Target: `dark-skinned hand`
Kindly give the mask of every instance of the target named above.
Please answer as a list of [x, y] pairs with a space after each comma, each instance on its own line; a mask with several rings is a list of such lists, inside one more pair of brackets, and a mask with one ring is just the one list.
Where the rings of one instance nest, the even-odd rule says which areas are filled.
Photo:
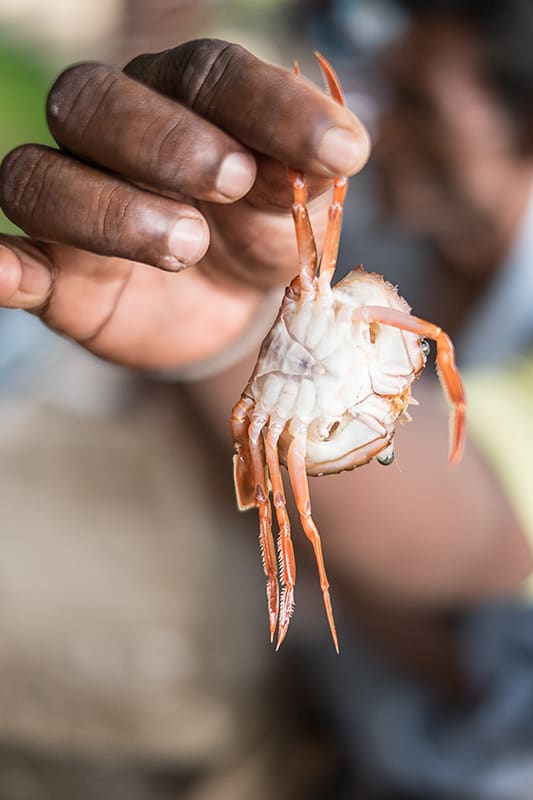
[[122, 71], [96, 63], [77, 64], [61, 74], [50, 91], [47, 104], [49, 127], [60, 149], [26, 143], [7, 155], [0, 169], [0, 202], [5, 212], [29, 237], [0, 236], [0, 306], [22, 308], [40, 316], [47, 325], [95, 353], [116, 362], [147, 368], [182, 366], [209, 357], [237, 338], [256, 311], [267, 288], [288, 282], [298, 272], [286, 164], [303, 170], [310, 176], [311, 210], [318, 236], [323, 232], [331, 176], [356, 173], [365, 163], [369, 152], [368, 136], [357, 119], [308, 81], [274, 65], [267, 64], [239, 46], [215, 40], [197, 40], [159, 54], [138, 56]]

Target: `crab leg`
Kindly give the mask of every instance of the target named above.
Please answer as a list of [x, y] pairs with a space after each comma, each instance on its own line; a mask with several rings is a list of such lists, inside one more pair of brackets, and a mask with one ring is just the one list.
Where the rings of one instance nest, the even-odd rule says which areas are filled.
[[328, 221], [323, 252], [320, 263], [320, 271], [319, 286], [321, 291], [326, 291], [331, 284], [335, 271], [341, 232], [343, 209], [343, 205], [348, 185], [348, 177], [339, 177], [334, 180], [334, 185], [333, 200], [329, 207], [328, 216]]
[[255, 485], [248, 438], [249, 420], [248, 414], [254, 404], [253, 400], [247, 393], [248, 386], [233, 409], [231, 419], [231, 426], [236, 452], [234, 456], [234, 480], [238, 506], [241, 511], [246, 510], [255, 506]]
[[[302, 172], [289, 168], [288, 173], [293, 190], [294, 200], [292, 210], [296, 231], [301, 282], [304, 289], [311, 290], [313, 280], [316, 275], [318, 264], [315, 242], [306, 206], [308, 194], [306, 177]], [[330, 207], [324, 248], [321, 260], [321, 279], [320, 284], [322, 291], [326, 291], [332, 280], [336, 265], [342, 221], [342, 209], [348, 185], [348, 177], [341, 176], [334, 179], [334, 196]], [[328, 61], [319, 53], [315, 53], [329, 88], [332, 98], [341, 105], [345, 105], [345, 100], [338, 78]], [[294, 65], [294, 74], [300, 74], [297, 61]]]
[[322, 54], [315, 50], [315, 56], [317, 59], [321, 68], [333, 100], [345, 107], [345, 98], [338, 77], [330, 63]]
[[[348, 184], [348, 178], [343, 176], [335, 178], [334, 185], [333, 200], [329, 208], [328, 217], [328, 222], [323, 253], [320, 264], [320, 290], [325, 292], [332, 281], [336, 265], [341, 230], [343, 206]], [[315, 52], [333, 100], [344, 107], [345, 100], [338, 77], [329, 63], [320, 53]]]
[[249, 437], [250, 453], [255, 483], [255, 503], [258, 509], [260, 534], [259, 538], [264, 570], [267, 580], [267, 585], [266, 589], [268, 606], [270, 637], [272, 643], [277, 624], [279, 607], [279, 590], [276, 553], [271, 524], [271, 508], [265, 468], [265, 458], [262, 434], [262, 424], [252, 418], [249, 430]]
[[303, 529], [305, 534], [312, 544], [317, 565], [326, 613], [334, 645], [337, 653], [339, 653], [338, 639], [335, 626], [329, 592], [329, 583], [326, 572], [323, 557], [321, 541], [317, 528], [311, 516], [311, 507], [305, 460], [305, 447], [306, 439], [305, 434], [294, 437], [289, 447], [287, 458], [287, 463], [291, 485]]
[[454, 347], [449, 337], [441, 328], [434, 324], [414, 316], [391, 308], [376, 306], [365, 306], [354, 311], [353, 318], [370, 323], [375, 322], [385, 324], [434, 340], [437, 346], [437, 353], [436, 357], [437, 371], [445, 392], [452, 407], [449, 456], [449, 460], [451, 464], [458, 462], [461, 456], [464, 443], [465, 431], [465, 408], [466, 402], [463, 386], [460, 375], [455, 364]]
[[303, 288], [311, 291], [317, 270], [318, 260], [316, 246], [306, 205], [308, 196], [308, 190], [306, 176], [301, 172], [289, 167], [288, 173], [293, 192], [292, 216], [294, 220], [298, 253], [299, 276]]
[[282, 586], [277, 645], [278, 650], [285, 638], [294, 606], [294, 591], [296, 576], [296, 568], [293, 545], [291, 537], [291, 531], [279, 461], [277, 445], [280, 433], [279, 426], [271, 425], [266, 436], [266, 456], [272, 488], [273, 501], [279, 528], [279, 544], [280, 574]]

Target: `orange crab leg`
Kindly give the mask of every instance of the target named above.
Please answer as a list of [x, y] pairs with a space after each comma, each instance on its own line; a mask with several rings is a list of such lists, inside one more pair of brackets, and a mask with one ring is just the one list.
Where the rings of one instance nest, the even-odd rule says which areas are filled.
[[348, 184], [348, 177], [340, 177], [334, 180], [334, 190], [332, 203], [330, 204], [328, 214], [328, 221], [323, 252], [320, 263], [320, 271], [319, 286], [323, 292], [327, 286], [330, 286], [335, 272], [342, 224], [343, 206]]
[[338, 639], [333, 614], [329, 590], [329, 582], [326, 573], [320, 536], [311, 515], [311, 507], [305, 460], [305, 436], [293, 438], [288, 450], [287, 461], [290, 481], [303, 529], [305, 534], [312, 544], [317, 565], [326, 613], [332, 637], [336, 652], [339, 653]]
[[292, 216], [294, 220], [298, 253], [298, 261], [299, 275], [302, 287], [307, 290], [312, 289], [318, 266], [318, 259], [315, 241], [306, 205], [308, 194], [307, 181], [305, 176], [302, 172], [288, 167], [288, 173], [293, 192]]
[[253, 400], [245, 389], [240, 399], [233, 409], [231, 419], [231, 426], [236, 452], [234, 456], [234, 481], [238, 506], [241, 511], [248, 510], [256, 505], [255, 496], [255, 484], [248, 437], [249, 421], [248, 415], [254, 404]]
[[[311, 289], [318, 267], [318, 262], [315, 242], [306, 206], [308, 194], [306, 177], [302, 172], [289, 168], [288, 172], [293, 191], [294, 198], [292, 212], [295, 224], [297, 242], [300, 280], [304, 289]], [[334, 180], [334, 195], [328, 214], [328, 221], [323, 252], [320, 263], [321, 280], [320, 285], [323, 291], [330, 285], [335, 271], [341, 230], [343, 205], [348, 185], [348, 177], [340, 176]], [[341, 105], [345, 105], [344, 96], [337, 76], [328, 61], [319, 53], [315, 53], [329, 88], [332, 98]], [[299, 75], [299, 66], [295, 61], [294, 74]]]
[[[334, 179], [334, 186], [333, 199], [328, 211], [328, 222], [323, 253], [320, 264], [320, 287], [322, 291], [326, 290], [327, 285], [331, 285], [336, 266], [342, 223], [343, 206], [348, 185], [348, 178], [343, 175]], [[343, 106], [345, 105], [345, 99], [337, 76], [330, 64], [320, 53], [315, 52], [333, 100]]]
[[294, 590], [296, 578], [296, 568], [289, 517], [287, 512], [285, 495], [279, 462], [277, 444], [280, 432], [273, 425], [269, 429], [266, 439], [266, 456], [272, 488], [273, 501], [279, 527], [279, 552], [282, 593], [280, 607], [278, 634], [276, 649], [278, 649], [285, 638], [294, 607]]
[[[299, 277], [303, 288], [307, 290], [312, 289], [318, 266], [318, 258], [316, 245], [307, 209], [308, 190], [306, 178], [304, 172], [288, 167], [288, 175], [293, 191], [292, 215], [294, 220], [297, 244], [298, 255]], [[300, 75], [299, 63], [294, 61], [294, 75]]]
[[315, 56], [317, 59], [321, 68], [333, 100], [334, 100], [339, 104], [345, 106], [345, 98], [337, 75], [328, 60], [319, 52], [315, 50]]
[[260, 533], [259, 537], [264, 570], [267, 580], [267, 585], [266, 589], [268, 606], [270, 637], [272, 643], [277, 624], [279, 607], [279, 588], [277, 572], [277, 563], [275, 546], [272, 533], [270, 500], [266, 477], [264, 448], [261, 430], [258, 431], [252, 421], [249, 431], [250, 452], [255, 482], [255, 503], [258, 509]]
[[356, 310], [353, 317], [369, 323], [374, 322], [385, 324], [434, 340], [437, 346], [437, 370], [446, 394], [452, 407], [450, 438], [449, 459], [450, 464], [457, 463], [461, 456], [464, 444], [465, 432], [465, 412], [466, 402], [464, 390], [461, 378], [455, 363], [454, 347], [449, 337], [441, 328], [434, 324], [406, 313], [394, 309], [377, 306], [366, 306]]

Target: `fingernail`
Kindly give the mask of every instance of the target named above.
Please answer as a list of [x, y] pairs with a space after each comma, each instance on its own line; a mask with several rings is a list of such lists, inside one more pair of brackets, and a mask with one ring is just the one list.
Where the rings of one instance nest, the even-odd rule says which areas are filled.
[[184, 217], [176, 222], [170, 233], [169, 242], [169, 248], [172, 255], [180, 262], [187, 264], [192, 264], [197, 263], [204, 254], [208, 244], [208, 236], [205, 225], [201, 220], [190, 217]]
[[318, 155], [323, 165], [337, 175], [351, 175], [364, 163], [365, 149], [362, 145], [361, 137], [346, 129], [334, 127], [327, 130], [320, 141], [318, 149]]
[[251, 188], [255, 179], [256, 173], [256, 164], [254, 158], [250, 155], [243, 153], [230, 153], [222, 162], [216, 181], [216, 189], [218, 193], [229, 199], [235, 200], [245, 195]]

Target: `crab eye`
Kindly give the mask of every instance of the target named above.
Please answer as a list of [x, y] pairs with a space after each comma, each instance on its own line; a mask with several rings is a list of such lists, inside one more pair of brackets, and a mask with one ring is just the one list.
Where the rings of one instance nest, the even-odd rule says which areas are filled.
[[430, 351], [430, 346], [429, 342], [425, 339], [421, 338], [419, 342], [422, 352], [425, 358], [429, 357]]
[[376, 456], [376, 460], [382, 465], [386, 466], [392, 464], [395, 458], [394, 452], [392, 448], [381, 453]]

